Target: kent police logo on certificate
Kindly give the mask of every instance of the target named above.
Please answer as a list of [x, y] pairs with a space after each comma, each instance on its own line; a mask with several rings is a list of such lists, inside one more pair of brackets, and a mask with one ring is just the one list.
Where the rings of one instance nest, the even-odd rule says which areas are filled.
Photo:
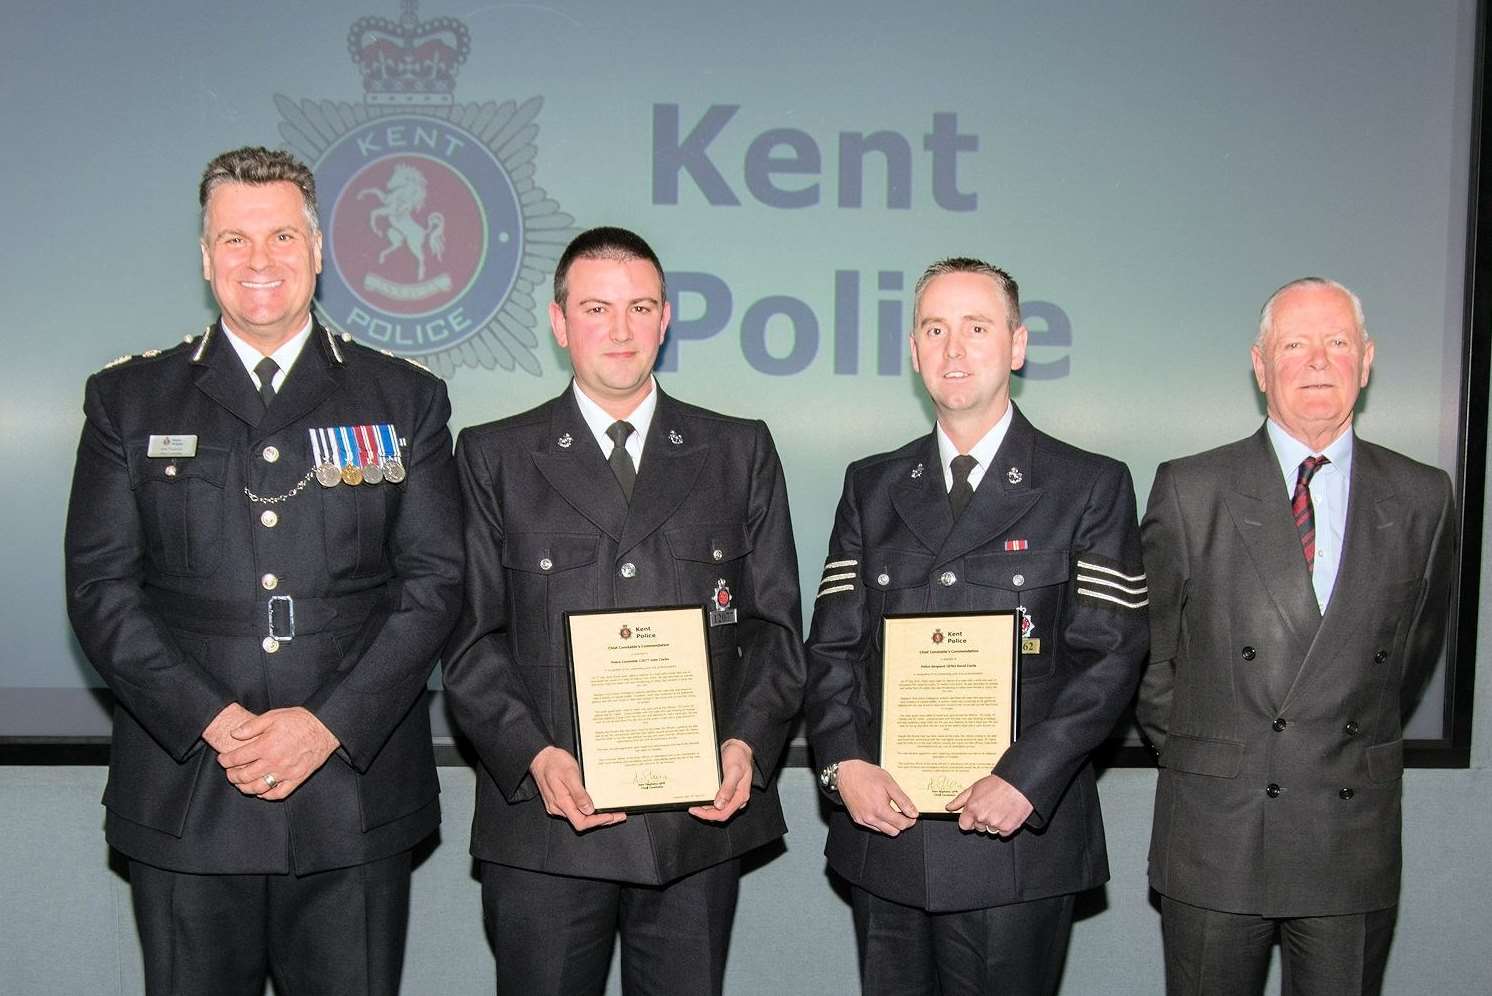
[[458, 104], [453, 100], [456, 77], [470, 50], [469, 31], [461, 21], [446, 16], [420, 21], [415, 0], [404, 0], [399, 21], [370, 15], [353, 23], [347, 41], [348, 53], [361, 72], [365, 96], [362, 105], [276, 97], [283, 138], [316, 172], [325, 261], [315, 306], [323, 321], [368, 345], [419, 360], [444, 377], [462, 365], [541, 373], [534, 317], [536, 280], [544, 278], [572, 234], [572, 221], [533, 179], [540, 96], [522, 102]]

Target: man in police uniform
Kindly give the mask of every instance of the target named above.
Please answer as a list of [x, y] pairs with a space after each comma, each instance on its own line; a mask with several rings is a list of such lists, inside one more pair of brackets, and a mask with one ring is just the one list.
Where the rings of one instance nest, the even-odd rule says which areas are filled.
[[[444, 682], [455, 716], [481, 759], [471, 850], [480, 862], [486, 924], [496, 952], [498, 991], [526, 996], [599, 992], [604, 988], [615, 932], [621, 927], [623, 987], [630, 993], [719, 993], [737, 892], [740, 855], [786, 833], [773, 776], [789, 725], [800, 704], [803, 666], [796, 560], [783, 473], [767, 426], [683, 404], [662, 392], [651, 373], [670, 318], [661, 265], [646, 241], [624, 229], [596, 228], [576, 237], [557, 264], [550, 315], [555, 340], [570, 356], [575, 379], [558, 398], [520, 415], [463, 431], [457, 458], [466, 513], [467, 587], [464, 607], [445, 654]], [[577, 766], [563, 615], [567, 611], [682, 604], [708, 605], [710, 662], [723, 780], [713, 803], [681, 811], [600, 814], [587, 794]]]
[[[1105, 843], [1089, 752], [1108, 735], [1133, 693], [1146, 647], [1146, 600], [1132, 483], [1123, 464], [1062, 443], [1034, 429], [1010, 400], [1010, 374], [1024, 364], [1028, 331], [1020, 324], [1017, 285], [1004, 271], [978, 260], [954, 257], [932, 265], [918, 282], [910, 354], [937, 411], [935, 430], [899, 449], [855, 462], [848, 469], [813, 615], [806, 708], [809, 734], [825, 788], [835, 802], [826, 851], [832, 869], [850, 883], [865, 993], [1051, 993], [1060, 975], [1077, 894], [1108, 879]], [[878, 766], [881, 617], [894, 613], [955, 613], [1018, 609], [1025, 644], [1020, 666], [1020, 736], [991, 769], [947, 805], [958, 820], [925, 818], [887, 771]]]
[[1446, 623], [1457, 529], [1448, 474], [1356, 437], [1353, 406], [1369, 378], [1375, 351], [1357, 296], [1335, 281], [1309, 276], [1282, 287], [1265, 303], [1251, 359], [1269, 414], [1264, 426], [1247, 439], [1159, 466], [1142, 529], [1146, 563], [1153, 579], [1151, 662], [1141, 687], [1137, 716], [1160, 757], [1150, 857], [1150, 883], [1161, 895], [1168, 993], [1249, 996], [1263, 992], [1275, 938], [1280, 940], [1285, 992], [1303, 994], [1379, 993], [1397, 914], [1401, 856], [1402, 725], [1437, 660]]
[[212, 160], [201, 182], [203, 272], [221, 309], [221, 319], [181, 346], [118, 362], [90, 378], [66, 532], [68, 607], [79, 642], [116, 699], [106, 822], [107, 841], [128, 858], [149, 993], [262, 994], [269, 971], [280, 993], [392, 993], [398, 989], [406, 925], [411, 848], [436, 828], [440, 812], [423, 688], [459, 604], [462, 560], [445, 385], [413, 365], [336, 337], [313, 320], [309, 307], [322, 254], [312, 174], [287, 154], [245, 147]]

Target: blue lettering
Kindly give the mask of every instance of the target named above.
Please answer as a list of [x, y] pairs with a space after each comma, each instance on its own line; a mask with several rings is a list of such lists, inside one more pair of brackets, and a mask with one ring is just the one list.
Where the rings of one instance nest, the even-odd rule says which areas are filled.
[[737, 206], [740, 202], [707, 154], [707, 148], [739, 109], [739, 105], [712, 105], [684, 140], [680, 141], [680, 114], [678, 104], [654, 104], [654, 121], [653, 200], [654, 204], [677, 204], [679, 200], [679, 175], [686, 171], [712, 206]]
[[[820, 150], [810, 135], [798, 129], [780, 128], [765, 131], [752, 141], [746, 152], [744, 170], [746, 186], [763, 205], [780, 208], [800, 208], [817, 204], [819, 200], [819, 185], [815, 182], [796, 190], [784, 189], [772, 181], [773, 174], [817, 175], [821, 168]], [[772, 153], [775, 148], [784, 146], [791, 150], [789, 155], [777, 156]]]
[[[733, 305], [731, 290], [719, 276], [701, 272], [670, 272], [667, 276], [668, 295], [671, 311], [671, 319], [667, 337], [655, 362], [655, 371], [672, 372], [678, 370], [679, 342], [704, 340], [713, 337], [723, 330], [730, 319]], [[682, 300], [685, 294], [697, 295], [702, 301], [702, 308], [698, 316], [693, 318], [682, 318], [683, 309]]]
[[884, 157], [886, 165], [886, 207], [893, 209], [909, 209], [911, 201], [911, 147], [905, 136], [895, 132], [882, 130], [866, 135], [860, 132], [841, 132], [839, 138], [838, 205], [843, 208], [861, 208], [863, 200], [865, 157], [868, 152], [878, 152]]
[[[765, 297], [751, 305], [743, 316], [741, 327], [741, 347], [747, 362], [758, 371], [775, 376], [785, 376], [799, 373], [809, 365], [817, 352], [819, 336], [818, 321], [809, 306], [800, 299], [783, 295]], [[766, 340], [769, 320], [777, 315], [787, 318], [791, 337], [791, 347], [786, 356], [778, 358], [768, 351]]]
[[960, 151], [977, 151], [979, 144], [978, 136], [971, 134], [958, 134], [957, 114], [949, 112], [934, 113], [933, 131], [924, 135], [924, 148], [932, 153], [933, 183], [933, 196], [938, 206], [951, 211], [974, 211], [977, 207], [977, 194], [959, 192], [957, 178], [957, 156]]
[[[1029, 349], [1040, 347], [1070, 348], [1072, 344], [1072, 328], [1070, 320], [1062, 308], [1053, 303], [1044, 301], [1028, 301], [1022, 303], [1022, 320], [1028, 330], [1028, 359], [1018, 374], [1029, 380], [1052, 380], [1069, 376], [1071, 357], [1064, 355], [1057, 359], [1043, 362], [1036, 362], [1030, 359]], [[1043, 322], [1046, 327], [1039, 331], [1031, 327], [1033, 319]]]

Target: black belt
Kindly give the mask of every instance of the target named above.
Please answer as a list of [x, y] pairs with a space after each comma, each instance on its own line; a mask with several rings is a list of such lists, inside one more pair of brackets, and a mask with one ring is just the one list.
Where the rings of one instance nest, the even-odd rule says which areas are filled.
[[169, 627], [198, 634], [224, 636], [271, 637], [285, 643], [297, 636], [360, 626], [370, 613], [386, 601], [388, 593], [383, 587], [366, 592], [338, 597], [299, 597], [288, 595], [272, 595], [250, 601], [214, 599], [165, 592], [146, 593], [151, 608]]

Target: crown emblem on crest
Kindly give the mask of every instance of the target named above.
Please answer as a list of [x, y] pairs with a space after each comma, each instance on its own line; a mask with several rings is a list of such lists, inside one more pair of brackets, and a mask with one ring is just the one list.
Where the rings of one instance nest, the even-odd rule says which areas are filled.
[[402, 0], [400, 18], [397, 22], [384, 17], [366, 16], [353, 23], [348, 38], [349, 53], [362, 74], [366, 102], [371, 104], [411, 106], [452, 105], [456, 76], [470, 51], [469, 31], [461, 21], [448, 17], [419, 21], [417, 0]]

